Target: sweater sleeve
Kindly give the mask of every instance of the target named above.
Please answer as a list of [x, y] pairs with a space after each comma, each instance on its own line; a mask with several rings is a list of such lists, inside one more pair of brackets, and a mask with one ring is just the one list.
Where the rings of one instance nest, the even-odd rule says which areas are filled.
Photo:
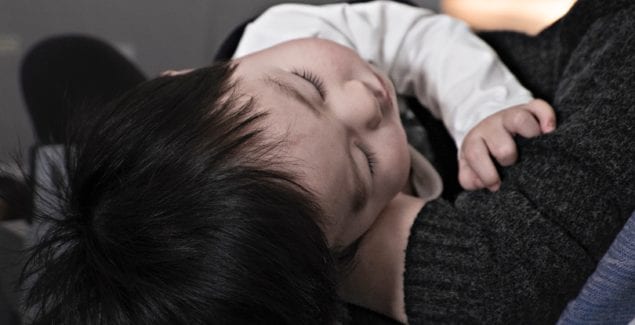
[[[635, 210], [635, 175], [632, 164], [635, 158], [632, 142], [635, 138], [634, 129], [618, 119], [635, 120], [635, 114], [608, 117], [603, 114], [594, 114], [593, 122], [580, 124], [575, 131], [573, 126], [525, 147], [522, 151], [524, 162], [507, 171], [500, 191], [496, 193], [481, 191], [462, 194], [453, 205], [440, 201], [431, 202], [421, 212], [412, 228], [407, 251], [404, 285], [408, 318], [412, 324], [427, 323], [431, 321], [492, 324], [507, 324], [527, 322], [545, 324], [554, 323], [569, 300], [574, 298], [631, 212]], [[579, 144], [563, 139], [574, 136], [586, 139]], [[598, 103], [594, 108], [599, 111], [605, 103]], [[590, 123], [600, 129], [589, 130]], [[603, 132], [600, 128], [609, 128], [610, 132]]]
[[354, 49], [365, 60], [372, 62], [389, 75], [398, 93], [406, 95], [413, 95], [438, 118], [442, 119], [459, 148], [467, 132], [484, 118], [507, 107], [528, 102], [532, 97], [529, 91], [524, 88], [503, 64], [489, 46], [473, 34], [466, 24], [448, 16], [435, 14], [429, 10], [387, 1], [374, 1], [360, 4], [337, 4], [321, 6], [286, 4], [273, 7], [247, 26], [234, 56], [239, 57], [291, 39], [306, 37], [317, 37], [330, 40]]
[[407, 250], [404, 285], [407, 315], [411, 323], [468, 323], [501, 324], [531, 323], [542, 324], [555, 323], [568, 300], [574, 298], [624, 223], [635, 209], [635, 127], [635, 104], [633, 68], [627, 64], [635, 51], [635, 38], [632, 34], [635, 22], [632, 18], [635, 7], [612, 18], [606, 17], [592, 26], [567, 60], [561, 63], [567, 67], [559, 80], [553, 104], [557, 111], [560, 124], [555, 132], [519, 144], [520, 164], [504, 169], [501, 190], [495, 193], [480, 191], [461, 194], [453, 205], [440, 201], [431, 202], [421, 212], [412, 228]]

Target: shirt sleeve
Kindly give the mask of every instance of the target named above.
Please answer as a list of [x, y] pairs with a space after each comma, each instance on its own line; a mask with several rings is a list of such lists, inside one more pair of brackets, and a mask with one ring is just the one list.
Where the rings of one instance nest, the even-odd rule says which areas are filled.
[[473, 33], [465, 23], [445, 15], [439, 15], [425, 9], [387, 1], [375, 1], [358, 4], [337, 4], [320, 6], [285, 4], [272, 7], [247, 26], [233, 57], [239, 57], [295, 38], [316, 37], [333, 41], [353, 49], [366, 61], [372, 62], [386, 73], [392, 80], [398, 93], [405, 95], [413, 95], [438, 118], [442, 120], [459, 148], [467, 132], [485, 117], [511, 106], [526, 103], [532, 99], [531, 93], [525, 89], [500, 60], [494, 51]]

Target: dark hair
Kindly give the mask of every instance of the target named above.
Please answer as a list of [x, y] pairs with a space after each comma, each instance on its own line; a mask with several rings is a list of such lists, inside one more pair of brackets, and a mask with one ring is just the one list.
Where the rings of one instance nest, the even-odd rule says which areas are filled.
[[233, 92], [232, 65], [223, 63], [180, 76], [163, 77], [143, 83], [83, 121], [66, 146], [67, 183], [60, 186], [61, 205], [54, 214], [39, 217], [51, 227], [33, 248], [22, 279], [29, 287], [26, 303], [33, 310], [34, 324], [160, 324], [173, 323], [194, 324], [217, 323], [334, 323], [337, 303], [334, 263], [319, 225], [321, 212], [311, 193], [296, 182], [292, 174], [284, 170], [271, 150], [277, 145], [264, 137], [258, 124], [264, 115], [253, 110], [251, 101], [239, 99]]

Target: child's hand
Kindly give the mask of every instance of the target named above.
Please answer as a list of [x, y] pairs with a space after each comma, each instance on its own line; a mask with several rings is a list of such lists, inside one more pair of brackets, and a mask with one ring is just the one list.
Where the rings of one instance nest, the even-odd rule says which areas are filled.
[[517, 159], [517, 149], [513, 137], [517, 134], [525, 138], [531, 138], [554, 130], [556, 123], [555, 112], [549, 104], [542, 100], [537, 99], [525, 104], [511, 107], [496, 113], [483, 120], [469, 132], [463, 141], [459, 155], [459, 181], [462, 187], [468, 190], [487, 188], [491, 191], [497, 191], [500, 186], [500, 179], [494, 163], [492, 157], [502, 166], [509, 166], [515, 163]]

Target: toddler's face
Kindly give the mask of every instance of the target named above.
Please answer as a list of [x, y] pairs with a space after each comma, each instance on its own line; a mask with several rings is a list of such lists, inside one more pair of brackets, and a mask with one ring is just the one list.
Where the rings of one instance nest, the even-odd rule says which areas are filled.
[[322, 225], [330, 246], [347, 246], [362, 235], [371, 225], [382, 210], [406, 184], [410, 168], [410, 159], [404, 130], [399, 117], [394, 88], [386, 76], [349, 49], [329, 41], [312, 38], [290, 41], [238, 59], [235, 73], [241, 93], [254, 95], [256, 110], [268, 112], [266, 131], [275, 136], [283, 136], [288, 142], [282, 153], [293, 162], [289, 168], [300, 175], [299, 181], [315, 193], [322, 208], [328, 214]]

